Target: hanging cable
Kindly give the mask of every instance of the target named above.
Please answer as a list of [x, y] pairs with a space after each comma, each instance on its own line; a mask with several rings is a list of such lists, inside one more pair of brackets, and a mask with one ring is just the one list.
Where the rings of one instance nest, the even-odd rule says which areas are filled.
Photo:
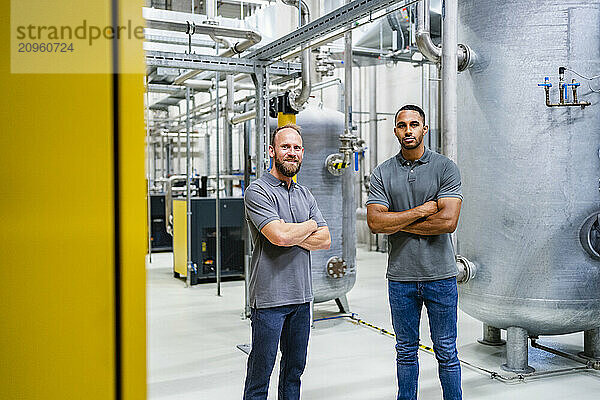
[[596, 89], [592, 88], [591, 83], [594, 80], [600, 78], [600, 75], [597, 75], [590, 77], [585, 76], [579, 73], [574, 70], [567, 67], [564, 69], [573, 73], [583, 79], [587, 80], [588, 82], [588, 86], [590, 90], [591, 91], [595, 93], [600, 93], [600, 89]]

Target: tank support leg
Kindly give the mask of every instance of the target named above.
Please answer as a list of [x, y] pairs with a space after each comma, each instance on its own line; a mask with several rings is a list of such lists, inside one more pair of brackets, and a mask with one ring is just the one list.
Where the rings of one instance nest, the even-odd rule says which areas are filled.
[[344, 295], [340, 297], [335, 299], [335, 301], [341, 313], [349, 313], [350, 311], [346, 295]]
[[600, 360], [600, 328], [596, 328], [584, 331], [584, 351], [578, 354], [582, 357], [590, 359]]
[[500, 329], [483, 323], [483, 338], [478, 340], [479, 343], [490, 346], [498, 346], [505, 345], [507, 342], [501, 339], [501, 333]]
[[534, 369], [528, 365], [528, 334], [525, 329], [518, 327], [508, 327], [507, 332], [507, 347], [506, 345], [507, 362], [501, 366], [502, 369], [508, 371], [516, 373], [530, 373], [534, 372]]

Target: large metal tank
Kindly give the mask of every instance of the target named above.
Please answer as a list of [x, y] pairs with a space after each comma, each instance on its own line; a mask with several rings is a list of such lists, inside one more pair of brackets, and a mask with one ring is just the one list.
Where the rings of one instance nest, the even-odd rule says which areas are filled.
[[[337, 299], [345, 300], [345, 294], [353, 288], [356, 278], [356, 271], [347, 269], [342, 273], [334, 273], [340, 269], [328, 270], [328, 261], [335, 257], [342, 258], [342, 185], [341, 176], [334, 176], [327, 171], [325, 160], [330, 154], [339, 152], [339, 136], [344, 132], [344, 114], [335, 110], [311, 106], [308, 106], [296, 116], [296, 122], [301, 128], [305, 152], [301, 169], [297, 177], [298, 183], [309, 188], [316, 200], [320, 210], [328, 224], [331, 236], [331, 246], [329, 250], [320, 250], [311, 252], [313, 290], [316, 303]], [[270, 126], [273, 131], [276, 127], [276, 120], [271, 120]]]
[[[558, 102], [558, 67], [565, 66], [588, 76], [600, 74], [600, 1], [529, 1], [465, 0], [459, 2], [459, 42], [469, 45], [478, 55], [478, 65], [459, 75], [458, 86], [458, 163], [462, 176], [464, 199], [458, 233], [458, 252], [478, 265], [476, 278], [460, 287], [460, 307], [468, 314], [496, 328], [521, 327], [530, 335], [563, 334], [600, 327], [600, 261], [583, 248], [580, 232], [587, 218], [600, 212], [599, 180], [600, 176], [600, 94], [590, 92], [586, 81], [567, 71], [565, 76], [570, 83], [572, 77], [582, 82], [578, 98], [593, 102], [591, 107], [546, 107], [544, 89], [537, 86], [548, 75], [554, 84], [551, 93], [552, 102]], [[585, 227], [583, 241], [594, 241], [594, 232]]]

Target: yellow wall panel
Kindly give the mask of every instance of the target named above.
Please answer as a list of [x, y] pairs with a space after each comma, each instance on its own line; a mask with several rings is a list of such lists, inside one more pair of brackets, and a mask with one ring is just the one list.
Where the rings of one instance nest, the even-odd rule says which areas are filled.
[[[4, 24], [2, 28], [0, 75], [2, 130], [0, 137], [0, 177], [3, 189], [0, 198], [0, 291], [2, 295], [0, 306], [0, 399], [96, 399], [109, 400], [115, 398], [114, 188], [113, 173], [113, 103], [112, 76], [108, 74], [11, 74], [10, 24]], [[139, 73], [120, 76], [120, 224], [121, 232], [122, 328], [123, 399], [145, 399], [145, 271], [144, 267], [146, 212], [144, 180], [143, 75]], [[60, 0], [52, 3], [52, 9], [67, 11], [72, 18], [85, 18], [110, 26], [111, 1], [85, 3]], [[111, 55], [110, 41], [94, 43], [91, 60], [104, 66]], [[122, 60], [132, 65], [144, 65], [140, 42], [126, 44], [128, 55]], [[34, 21], [49, 19], [40, 7], [29, 10]], [[123, 11], [142, 7], [142, 2], [123, 2]], [[10, 15], [10, 2], [2, 2], [2, 15]]]
[[187, 204], [186, 200], [176, 199], [178, 200], [173, 200], [173, 253], [174, 271], [178, 273], [183, 277], [187, 277]]

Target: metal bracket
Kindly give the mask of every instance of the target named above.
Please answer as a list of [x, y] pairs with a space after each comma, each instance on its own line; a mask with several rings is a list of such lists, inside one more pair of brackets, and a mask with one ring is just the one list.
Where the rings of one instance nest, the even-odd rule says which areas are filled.
[[147, 66], [200, 70], [216, 71], [223, 72], [235, 72], [252, 74], [258, 69], [266, 69], [269, 74], [285, 76], [296, 73], [301, 72], [301, 66], [299, 63], [285, 62], [268, 63], [244, 58], [235, 58], [214, 56], [198, 54], [188, 54], [171, 52], [153, 51], [146, 51], [146, 60]]
[[399, 2], [396, 0], [355, 0], [329, 13], [270, 43], [252, 52], [248, 57], [249, 59], [270, 60], [275, 59], [294, 49], [326, 34], [347, 26], [352, 23], [370, 15], [373, 13], [390, 6], [394, 6], [400, 8], [417, 2], [416, 0]]

